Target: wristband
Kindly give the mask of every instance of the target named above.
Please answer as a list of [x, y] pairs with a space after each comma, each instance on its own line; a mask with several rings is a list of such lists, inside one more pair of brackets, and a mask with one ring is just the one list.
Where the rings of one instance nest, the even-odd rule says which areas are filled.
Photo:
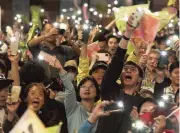
[[125, 40], [129, 41], [131, 39], [129, 38], [124, 35], [121, 37]]

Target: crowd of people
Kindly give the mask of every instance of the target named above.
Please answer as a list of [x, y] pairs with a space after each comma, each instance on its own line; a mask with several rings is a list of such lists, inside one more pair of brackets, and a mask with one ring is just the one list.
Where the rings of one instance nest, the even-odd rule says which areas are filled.
[[[156, 36], [153, 44], [137, 39], [134, 44], [130, 44], [132, 35], [136, 27], [131, 26], [135, 17], [131, 15], [126, 24], [126, 29], [121, 37], [112, 34], [113, 27], [116, 27], [115, 20], [106, 26], [101, 28], [101, 32], [96, 26], [89, 32], [88, 41], [83, 41], [83, 30], [80, 25], [78, 29], [66, 23], [68, 28], [62, 33], [52, 23], [48, 22], [43, 23], [43, 27], [40, 32], [27, 41], [28, 49], [26, 60], [21, 60], [22, 54], [18, 52], [14, 56], [10, 47], [6, 53], [1, 54], [0, 65], [0, 122], [4, 133], [10, 132], [27, 109], [33, 110], [46, 127], [50, 127], [56, 125], [61, 121], [63, 124], [61, 129], [61, 133], [151, 133], [179, 133], [179, 120], [175, 115], [167, 116], [179, 108], [179, 40], [173, 44], [173, 49], [166, 50], [167, 54], [164, 59], [162, 52], [169, 46], [165, 45], [167, 36]], [[21, 91], [18, 101], [12, 101], [13, 92], [16, 89]], [[5, 43], [9, 46], [6, 33], [1, 32], [1, 42]], [[96, 45], [99, 49], [94, 51], [89, 55], [89, 45]], [[128, 45], [133, 45], [133, 52], [127, 53]], [[42, 59], [39, 55], [43, 52], [45, 53]]]

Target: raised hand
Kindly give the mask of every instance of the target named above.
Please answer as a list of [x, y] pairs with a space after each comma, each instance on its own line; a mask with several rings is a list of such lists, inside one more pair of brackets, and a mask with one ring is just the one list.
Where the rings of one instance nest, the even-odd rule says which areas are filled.
[[88, 121], [92, 123], [96, 123], [96, 122], [99, 118], [103, 116], [107, 116], [110, 115], [110, 112], [106, 112], [104, 111], [104, 107], [112, 103], [108, 101], [103, 101], [103, 102], [97, 105], [93, 110], [93, 111], [88, 119]]
[[13, 63], [18, 63], [19, 59], [19, 53], [16, 54], [18, 55], [13, 55], [11, 54], [11, 50], [9, 48], [7, 52], [8, 56], [8, 57], [12, 64]]
[[53, 28], [45, 35], [47, 38], [52, 36], [53, 35], [58, 35], [58, 30], [55, 28]]

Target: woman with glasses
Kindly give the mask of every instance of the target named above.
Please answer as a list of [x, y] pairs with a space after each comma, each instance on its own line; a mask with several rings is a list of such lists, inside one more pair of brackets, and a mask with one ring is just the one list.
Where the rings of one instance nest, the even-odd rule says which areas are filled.
[[[94, 107], [95, 102], [99, 100], [99, 93], [100, 93], [98, 88], [99, 88], [97, 83], [95, 79], [91, 77], [88, 76], [81, 80], [78, 86], [78, 95], [80, 98], [80, 102], [77, 102], [77, 99], [75, 90], [73, 85], [71, 81], [72, 81], [71, 77], [63, 68], [58, 60], [54, 60], [56, 61], [52, 63], [52, 67], [53, 66], [59, 69], [59, 74], [65, 88], [65, 92], [66, 96], [64, 102], [66, 113], [68, 121], [68, 129], [69, 133], [73, 133], [79, 130], [80, 126], [82, 125], [84, 121], [88, 119], [89, 115]], [[95, 132], [95, 127], [93, 131]]]

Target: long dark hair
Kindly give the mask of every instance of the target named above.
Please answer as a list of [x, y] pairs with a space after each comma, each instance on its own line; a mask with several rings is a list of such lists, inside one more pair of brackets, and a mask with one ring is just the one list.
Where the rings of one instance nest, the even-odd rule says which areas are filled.
[[95, 79], [91, 76], [87, 76], [89, 77], [86, 77], [80, 81], [79, 85], [78, 86], [78, 90], [77, 88], [78, 92], [77, 94], [78, 96], [77, 95], [78, 99], [80, 99], [81, 102], [80, 94], [80, 90], [81, 86], [87, 82], [87, 81], [91, 81], [94, 85], [96, 89], [96, 93], [95, 102], [97, 102], [100, 98], [100, 91], [99, 86]]

